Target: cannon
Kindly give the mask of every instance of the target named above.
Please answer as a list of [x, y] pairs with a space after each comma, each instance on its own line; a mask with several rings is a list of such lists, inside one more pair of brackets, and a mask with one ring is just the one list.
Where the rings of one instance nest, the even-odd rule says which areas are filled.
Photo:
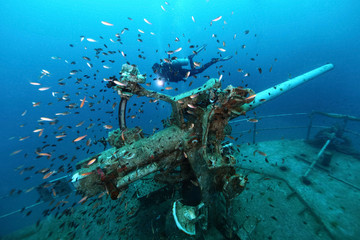
[[[109, 133], [108, 142], [113, 147], [77, 163], [76, 170], [71, 179], [77, 191], [85, 196], [90, 197], [106, 192], [114, 200], [118, 199], [122, 192], [132, 183], [150, 175], [157, 181], [168, 184], [172, 184], [190, 181], [201, 194], [201, 198], [189, 205], [181, 201], [174, 201], [171, 211], [176, 224], [177, 228], [189, 235], [196, 235], [198, 229], [206, 231], [214, 203], [214, 194], [220, 194], [225, 200], [228, 209], [232, 199], [236, 198], [246, 187], [247, 177], [237, 173], [234, 167], [236, 160], [231, 151], [227, 151], [228, 145], [223, 144], [225, 137], [231, 134], [230, 120], [238, 117], [268, 101], [332, 69], [333, 64], [327, 64], [311, 71], [258, 93], [248, 88], [228, 86], [223, 89], [221, 80], [214, 78], [210, 79], [200, 87], [176, 96], [171, 96], [146, 89], [139, 84], [145, 83], [145, 76], [140, 74], [136, 66], [124, 64], [121, 71], [119, 79], [110, 79], [114, 89], [121, 97], [121, 101], [119, 105], [119, 128]], [[145, 138], [141, 127], [127, 128], [125, 115], [127, 101], [134, 95], [151, 98], [153, 102], [164, 101], [171, 105], [172, 111], [164, 129]]]

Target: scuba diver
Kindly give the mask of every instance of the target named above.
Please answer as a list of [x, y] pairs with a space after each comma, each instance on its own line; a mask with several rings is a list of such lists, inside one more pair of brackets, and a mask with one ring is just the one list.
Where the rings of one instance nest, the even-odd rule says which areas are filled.
[[[232, 58], [232, 56], [227, 56], [223, 58], [212, 58], [210, 62], [207, 63], [196, 69], [192, 58], [196, 55], [206, 47], [206, 45], [204, 45], [198, 49], [191, 55], [186, 58], [181, 58], [172, 60], [168, 62], [163, 62], [162, 59], [160, 64], [156, 63], [152, 66], [153, 72], [159, 76], [157, 77], [163, 78], [165, 81], [172, 82], [186, 81], [186, 78], [201, 73], [209, 67], [214, 64], [220, 61], [224, 61], [228, 60]], [[183, 66], [188, 66], [186, 65], [190, 65], [191, 69], [184, 69]]]

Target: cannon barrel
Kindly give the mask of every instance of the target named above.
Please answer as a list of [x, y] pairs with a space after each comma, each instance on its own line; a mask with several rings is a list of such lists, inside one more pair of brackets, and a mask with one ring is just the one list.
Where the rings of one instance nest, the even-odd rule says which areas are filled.
[[331, 70], [334, 68], [333, 64], [327, 64], [313, 70], [291, 79], [272, 87], [257, 93], [254, 99], [255, 100], [250, 103], [246, 104], [243, 105], [243, 109], [244, 111], [248, 111], [253, 109], [261, 105], [266, 102], [276, 98], [277, 97], [294, 88], [310, 80], [314, 79], [314, 78]]

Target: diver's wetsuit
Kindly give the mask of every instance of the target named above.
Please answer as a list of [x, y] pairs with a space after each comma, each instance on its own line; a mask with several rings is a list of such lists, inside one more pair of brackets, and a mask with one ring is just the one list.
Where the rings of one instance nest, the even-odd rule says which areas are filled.
[[[206, 44], [198, 50], [193, 54], [184, 59], [178, 59], [171, 62], [172, 63], [163, 62], [159, 65], [160, 64], [154, 64], [153, 69], [155, 73], [156, 73], [167, 81], [172, 82], [186, 81], [185, 79], [188, 73], [189, 72], [190, 72], [188, 77], [201, 73], [207, 69], [209, 67], [219, 61], [223, 61], [231, 59], [231, 56], [230, 56], [223, 58], [214, 58], [209, 62], [203, 65], [199, 68], [195, 68], [194, 66], [193, 57], [198, 53], [205, 48]], [[186, 69], [182, 68], [182, 66], [190, 64], [191, 69]], [[185, 65], [184, 62], [188, 62]]]
[[189, 58], [191, 69], [185, 69], [181, 67], [183, 66], [178, 66], [173, 64], [167, 63], [162, 63], [161, 66], [162, 69], [160, 75], [170, 82], [174, 82], [185, 81], [185, 78], [189, 71], [190, 73], [188, 77], [201, 73], [205, 70], [212, 65], [218, 61], [212, 61], [207, 63], [196, 69], [193, 64], [192, 57], [191, 59]]

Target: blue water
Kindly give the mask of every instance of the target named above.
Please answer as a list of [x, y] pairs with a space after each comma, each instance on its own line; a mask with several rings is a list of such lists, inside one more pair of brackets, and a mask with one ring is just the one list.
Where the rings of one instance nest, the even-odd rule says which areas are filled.
[[[120, 98], [110, 90], [101, 93], [100, 89], [107, 89], [101, 79], [118, 74], [123, 63], [128, 62], [137, 65], [142, 73], [152, 74], [151, 66], [166, 56], [166, 51], [183, 47], [176, 57], [185, 57], [193, 53], [189, 46], [207, 44], [206, 50], [193, 59], [204, 63], [215, 57], [219, 57], [218, 46], [226, 49], [222, 56], [233, 55], [232, 60], [216, 64], [224, 69], [223, 85], [247, 86], [257, 91], [264, 89], [327, 63], [332, 63], [336, 66], [332, 71], [256, 109], [258, 115], [304, 112], [315, 110], [360, 116], [359, 93], [360, 89], [358, 67], [360, 60], [360, 2], [353, 0], [310, 0], [296, 1], [244, 0], [240, 1], [190, 0], [149, 1], [142, 0], [124, 1], [65, 0], [61, 1], [38, 0], [34, 1], [1, 1], [0, 44], [1, 52], [0, 56], [1, 90], [1, 137], [0, 196], [6, 196], [12, 188], [25, 190], [44, 182], [43, 175], [33, 173], [53, 163], [52, 169], [56, 169], [61, 165], [74, 165], [77, 161], [89, 156], [86, 151], [95, 152], [102, 150], [100, 145], [88, 147], [83, 143], [75, 144], [71, 140], [86, 134], [93, 140], [108, 136], [102, 125], [109, 124], [117, 128], [116, 107], [113, 115], [104, 112], [112, 111], [111, 105]], [[149, 99], [132, 99], [129, 105], [137, 118], [128, 120], [128, 127], [143, 126], [149, 134], [155, 126], [161, 129], [161, 120], [170, 114], [169, 106], [161, 103], [156, 106], [147, 103]], [[3, 234], [25, 225], [33, 223], [40, 217], [42, 211], [35, 211], [28, 218], [19, 213], [0, 220], [0, 233]], [[37, 198], [34, 192], [0, 200], [0, 215], [10, 212], [34, 203]], [[212, 66], [193, 81], [193, 85], [188, 87], [190, 81], [170, 85], [179, 88], [179, 92], [167, 91], [171, 95], [202, 85], [205, 81], [204, 75], [219, 77], [217, 66]], [[46, 148], [42, 152], [51, 152], [53, 158], [66, 154], [67, 160], [36, 158], [36, 149], [46, 144], [57, 144]], [[49, 125], [39, 126], [37, 121], [42, 117], [54, 118], [56, 113], [70, 111], [70, 115], [58, 117], [59, 122], [54, 126]], [[84, 96], [90, 102], [95, 102], [92, 112], [86, 102], [82, 109], [66, 109], [66, 104], [75, 103], [79, 105]], [[125, 59], [120, 53], [106, 56], [100, 54], [100, 59], [96, 59], [94, 48], [115, 51], [120, 50], [127, 54]], [[59, 92], [58, 96], [70, 94], [70, 102], [59, 101], [52, 96], [51, 92]], [[121, 32], [124, 27], [130, 29], [120, 36], [123, 44], [110, 42], [110, 38], [116, 40], [115, 34]], [[36, 167], [19, 175], [19, 171], [13, 170], [20, 165]], [[40, 82], [42, 87], [52, 87], [46, 91], [38, 91], [39, 86], [33, 86], [28, 82]], [[89, 56], [94, 66], [91, 70], [81, 56]], [[54, 138], [64, 130], [68, 136], [59, 142]], [[49, 71], [51, 76], [39, 79], [42, 69]], [[142, 101], [146, 101], [143, 114], [136, 112]], [[41, 137], [32, 131], [38, 128], [46, 129]], [[83, 70], [68, 80], [70, 70]], [[160, 91], [159, 87], [148, 77], [152, 89]], [[236, 70], [240, 68], [251, 75], [246, 78]], [[80, 36], [97, 40], [97, 42], [80, 41]], [[64, 77], [65, 86], [60, 86], [57, 81]], [[104, 26], [101, 21], [111, 22], [115, 26]], [[41, 102], [40, 106], [32, 108], [32, 102]], [[223, 17], [210, 26], [211, 19]], [[90, 123], [96, 123], [92, 129], [86, 130]], [[11, 156], [12, 152], [22, 149], [21, 153]], [[77, 78], [82, 78], [81, 84], [75, 84]], [[111, 66], [110, 70], [103, 68], [104, 64]], [[81, 127], [74, 126], [85, 119]], [[69, 160], [74, 156], [78, 157], [73, 163]], [[264, 70], [261, 75], [258, 71], [258, 66]], [[22, 142], [18, 139], [31, 136]], [[94, 94], [98, 96], [93, 99], [88, 98]], [[61, 125], [65, 127], [61, 130], [56, 129]], [[153, 24], [147, 25], [145, 18]], [[147, 58], [140, 60], [139, 54]], [[61, 58], [53, 60], [52, 55]], [[90, 78], [83, 78], [86, 73]], [[181, 41], [175, 42], [177, 36]], [[102, 65], [101, 60], [108, 61]], [[75, 148], [81, 145], [80, 151]], [[161, 5], [167, 10], [162, 10]]]

